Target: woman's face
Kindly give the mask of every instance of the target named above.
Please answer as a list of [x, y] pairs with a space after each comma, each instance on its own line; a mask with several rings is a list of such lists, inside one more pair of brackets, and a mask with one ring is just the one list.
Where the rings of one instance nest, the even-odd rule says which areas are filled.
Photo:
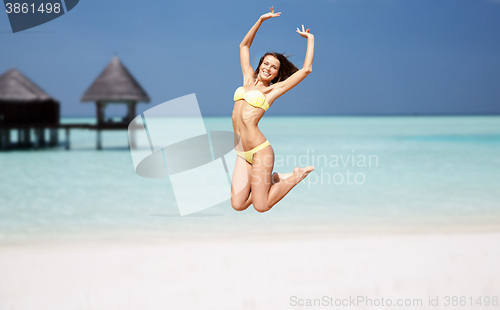
[[278, 74], [280, 66], [280, 64], [279, 60], [275, 57], [271, 55], [266, 55], [259, 69], [259, 73], [261, 81], [266, 81], [270, 83]]

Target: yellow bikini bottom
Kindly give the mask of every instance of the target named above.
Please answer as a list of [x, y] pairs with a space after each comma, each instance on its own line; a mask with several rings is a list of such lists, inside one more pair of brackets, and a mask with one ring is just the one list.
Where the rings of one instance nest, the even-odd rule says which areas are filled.
[[266, 141], [256, 147], [251, 150], [244, 152], [236, 151], [237, 155], [238, 155], [244, 159], [251, 164], [253, 163], [253, 155], [257, 152], [270, 145], [269, 141], [267, 139]]

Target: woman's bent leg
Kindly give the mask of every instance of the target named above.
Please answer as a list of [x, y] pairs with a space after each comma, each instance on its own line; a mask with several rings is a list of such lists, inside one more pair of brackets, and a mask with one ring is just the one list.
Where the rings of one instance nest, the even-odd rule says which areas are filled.
[[252, 194], [251, 201], [258, 212], [265, 212], [269, 210], [285, 196], [294, 187], [312, 171], [315, 167], [295, 168], [292, 176], [271, 186], [271, 176], [274, 165], [274, 153], [271, 146], [268, 146], [255, 154], [253, 160], [250, 185]]

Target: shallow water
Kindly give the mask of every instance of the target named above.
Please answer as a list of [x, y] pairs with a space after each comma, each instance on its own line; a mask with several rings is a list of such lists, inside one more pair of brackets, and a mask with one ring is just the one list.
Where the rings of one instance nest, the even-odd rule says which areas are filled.
[[[126, 131], [103, 132], [103, 151], [95, 150], [95, 132], [87, 130], [71, 130], [71, 151], [63, 148], [64, 132], [60, 132], [61, 145], [55, 149], [0, 151], [0, 234], [1, 238], [34, 237], [128, 231], [162, 234], [217, 232], [223, 234], [245, 231], [253, 232], [258, 230], [285, 232], [307, 227], [336, 230], [352, 227], [401, 227], [480, 226], [500, 224], [500, 117], [461, 116], [457, 117], [269, 117], [262, 120], [260, 128], [272, 145], [276, 156], [276, 172], [291, 172], [294, 166], [314, 165], [316, 170], [268, 213], [260, 214], [251, 209], [241, 212], [233, 211], [228, 201], [193, 215], [180, 217], [169, 179], [146, 179], [135, 174]], [[204, 117], [207, 130], [231, 130], [231, 119], [227, 117]], [[63, 122], [92, 122], [94, 119], [64, 119]]]

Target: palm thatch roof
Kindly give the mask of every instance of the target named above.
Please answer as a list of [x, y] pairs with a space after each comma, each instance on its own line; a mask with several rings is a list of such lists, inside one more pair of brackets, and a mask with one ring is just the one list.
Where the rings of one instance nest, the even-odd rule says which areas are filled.
[[0, 102], [42, 102], [51, 101], [58, 102], [46, 93], [38, 86], [28, 78], [16, 69], [12, 68], [0, 76]]
[[117, 56], [114, 56], [112, 60], [87, 90], [81, 99], [82, 102], [89, 101], [134, 101], [149, 102], [150, 98], [140, 85], [126, 68], [120, 61]]

